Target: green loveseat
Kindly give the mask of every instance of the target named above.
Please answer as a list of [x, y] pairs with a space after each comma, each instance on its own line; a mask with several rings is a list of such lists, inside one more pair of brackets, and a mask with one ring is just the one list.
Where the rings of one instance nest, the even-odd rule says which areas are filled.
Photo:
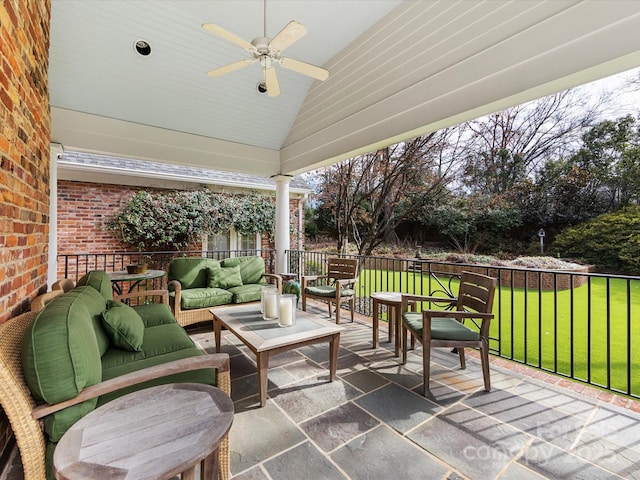
[[171, 306], [175, 317], [180, 325], [184, 326], [213, 319], [208, 309], [221, 305], [234, 304], [259, 301], [261, 297], [261, 291], [268, 281], [274, 282], [280, 291], [282, 287], [282, 280], [280, 276], [266, 273], [264, 258], [257, 256], [241, 256], [220, 260], [201, 257], [181, 257], [173, 259], [169, 264], [168, 273]]
[[[167, 383], [192, 382], [216, 385], [229, 393], [228, 355], [208, 355], [198, 348], [174, 318], [168, 306], [168, 295], [166, 291], [143, 292], [147, 295], [164, 293], [165, 303], [145, 304], [133, 307], [113, 299], [111, 282], [104, 271], [91, 271], [79, 280], [76, 287], [52, 300], [36, 315], [24, 334], [22, 346], [22, 365], [25, 381], [38, 406], [34, 411], [34, 418], [42, 418], [46, 442], [47, 478], [52, 478], [51, 463], [56, 444], [67, 430], [82, 417], [101, 405], [131, 391]], [[228, 478], [228, 465], [223, 460], [228, 454], [228, 445], [225, 440], [227, 453], [221, 450], [221, 478]]]

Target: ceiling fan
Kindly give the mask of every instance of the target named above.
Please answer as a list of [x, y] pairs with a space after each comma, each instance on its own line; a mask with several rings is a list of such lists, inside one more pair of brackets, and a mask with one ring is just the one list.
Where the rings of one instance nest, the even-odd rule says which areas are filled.
[[250, 43], [217, 25], [209, 23], [202, 24], [203, 28], [219, 37], [243, 48], [250, 53], [251, 58], [238, 61], [209, 71], [208, 75], [212, 77], [218, 77], [253, 64], [259, 62], [262, 68], [264, 81], [267, 95], [273, 97], [280, 95], [280, 89], [274, 65], [276, 63], [283, 67], [314, 78], [323, 81], [327, 79], [329, 75], [328, 70], [311, 64], [290, 58], [282, 57], [282, 52], [305, 35], [307, 31], [303, 25], [293, 20], [288, 23], [272, 40], [266, 36], [266, 0], [264, 0], [264, 36], [255, 38]]

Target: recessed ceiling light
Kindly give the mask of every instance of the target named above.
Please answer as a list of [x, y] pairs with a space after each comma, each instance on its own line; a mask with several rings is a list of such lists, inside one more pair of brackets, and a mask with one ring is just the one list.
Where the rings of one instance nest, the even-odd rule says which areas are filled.
[[135, 42], [134, 45], [135, 50], [139, 55], [144, 56], [149, 56], [151, 53], [151, 47], [149, 43], [147, 41], [140, 39]]

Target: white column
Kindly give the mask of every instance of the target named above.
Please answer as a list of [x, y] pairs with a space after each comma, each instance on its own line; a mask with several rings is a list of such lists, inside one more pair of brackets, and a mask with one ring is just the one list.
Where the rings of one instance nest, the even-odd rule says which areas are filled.
[[285, 251], [290, 249], [290, 239], [289, 230], [290, 222], [289, 199], [289, 184], [293, 177], [286, 175], [276, 175], [272, 177], [276, 183], [276, 205], [275, 238], [276, 260], [276, 273], [284, 273], [287, 269]]
[[49, 178], [50, 196], [49, 200], [50, 204], [49, 213], [49, 234], [48, 257], [48, 270], [47, 283], [49, 288], [57, 279], [57, 253], [58, 251], [57, 238], [57, 157], [63, 153], [63, 149], [62, 144], [50, 143], [50, 159]]

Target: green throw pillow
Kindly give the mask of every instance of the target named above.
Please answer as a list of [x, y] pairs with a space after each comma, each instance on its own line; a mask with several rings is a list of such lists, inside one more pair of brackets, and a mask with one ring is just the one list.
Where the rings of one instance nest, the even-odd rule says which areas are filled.
[[142, 351], [142, 346], [144, 334], [144, 324], [142, 319], [138, 313], [130, 306], [122, 302], [110, 300], [107, 304], [107, 309], [102, 315], [103, 327], [109, 337], [115, 346], [130, 351]]
[[237, 286], [243, 285], [239, 265], [234, 267], [208, 268], [208, 288], [217, 288], [226, 289]]

